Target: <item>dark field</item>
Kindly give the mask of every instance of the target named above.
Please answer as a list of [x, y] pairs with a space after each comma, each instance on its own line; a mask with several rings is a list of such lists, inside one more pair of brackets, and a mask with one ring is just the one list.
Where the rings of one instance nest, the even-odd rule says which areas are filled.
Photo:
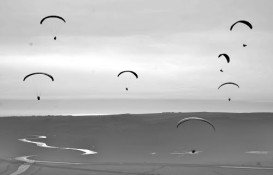
[[[273, 174], [273, 164], [273, 114], [268, 113], [161, 113], [159, 114], [148, 114], [136, 115], [130, 114], [102, 116], [59, 116], [29, 117], [12, 117], [0, 118], [0, 137], [1, 141], [0, 148], [0, 175], [33, 174], [103, 174], [186, 174], [190, 175], [213, 174], [219, 175], [226, 174]], [[23, 142], [18, 140], [25, 138], [37, 142], [42, 142], [49, 146], [64, 148], [70, 148], [87, 149], [97, 152], [97, 154], [82, 155], [81, 151], [39, 147], [35, 144]], [[202, 117], [212, 122], [216, 128], [215, 132], [206, 124], [196, 121], [186, 123], [177, 129], [176, 124], [180, 119], [190, 116]], [[28, 158], [36, 161], [27, 163], [14, 158], [28, 155], [36, 155]], [[46, 138], [34, 139], [34, 135], [46, 136]], [[18, 167], [22, 169], [22, 173], [16, 173]], [[198, 152], [194, 154], [189, 153], [194, 149]], [[70, 162], [80, 164], [66, 164]]]

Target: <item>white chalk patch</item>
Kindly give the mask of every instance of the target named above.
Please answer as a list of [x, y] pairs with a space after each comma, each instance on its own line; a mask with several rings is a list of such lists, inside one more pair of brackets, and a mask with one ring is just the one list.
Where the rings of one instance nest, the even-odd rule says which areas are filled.
[[36, 155], [28, 155], [30, 156], [26, 156], [16, 157], [15, 160], [16, 160], [32, 164], [33, 163], [42, 163], [57, 164], [71, 164], [76, 165], [74, 164], [78, 165], [83, 163], [69, 162], [62, 162], [46, 161], [42, 161], [29, 159], [29, 157], [32, 157]]
[[250, 154], [263, 154], [264, 155], [270, 153], [267, 151], [249, 151], [245, 153]]
[[23, 139], [18, 139], [18, 140], [23, 142], [36, 144], [38, 147], [49, 148], [57, 148], [59, 147], [51, 146], [50, 146], [43, 142], [39, 142], [31, 141], [25, 138]]
[[36, 144], [36, 146], [46, 148], [55, 149], [70, 150], [79, 151], [83, 152], [82, 155], [86, 155], [97, 154], [97, 152], [90, 150], [86, 149], [70, 148], [62, 147], [50, 146], [43, 142], [32, 141], [29, 139], [44, 139], [48, 137], [44, 136], [34, 135], [33, 134], [34, 138], [28, 138], [18, 139], [18, 140], [23, 142], [28, 143]]
[[222, 168], [238, 169], [246, 169], [261, 170], [273, 170], [273, 167], [254, 167], [240, 166], [218, 166]]
[[31, 139], [43, 139], [48, 137], [45, 136], [35, 135], [31, 135], [33, 136], [36, 137]]
[[64, 148], [66, 147], [62, 148], [62, 147], [59, 149], [71, 150], [80, 151], [84, 153], [81, 155], [88, 155], [93, 154], [97, 154], [97, 152], [86, 149], [82, 149], [72, 148]]
[[36, 156], [34, 155], [28, 155], [30, 156], [26, 156], [16, 157], [15, 160], [22, 161], [28, 163], [35, 163], [35, 160], [28, 159], [29, 157]]
[[30, 168], [31, 165], [27, 164], [22, 164], [24, 165], [20, 165], [17, 170], [18, 171], [16, 171], [9, 175], [19, 175], [23, 173]]

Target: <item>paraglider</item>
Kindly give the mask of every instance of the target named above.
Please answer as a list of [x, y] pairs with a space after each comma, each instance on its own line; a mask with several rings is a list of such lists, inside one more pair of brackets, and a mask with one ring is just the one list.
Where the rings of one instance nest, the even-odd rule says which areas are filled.
[[[227, 82], [222, 84], [217, 88], [219, 89], [224, 86], [227, 85], [233, 85], [238, 87], [239, 88], [240, 88], [239, 85], [233, 82]], [[228, 101], [231, 101], [231, 98], [228, 98]]]
[[230, 62], [230, 58], [227, 54], [223, 53], [221, 54], [219, 54], [218, 57], [219, 58], [223, 56], [223, 58], [224, 56], [228, 64]]
[[[134, 75], [137, 80], [138, 78], [138, 74], [136, 72], [128, 70], [126, 70], [121, 72], [116, 76], [118, 77], [123, 74], [126, 73], [130, 73]], [[130, 89], [127, 87], [124, 89], [127, 91]]]
[[[42, 75], [48, 77], [53, 81], [54, 81], [54, 79], [52, 75], [42, 72], [35, 72], [30, 74], [29, 74], [24, 77], [23, 80], [24, 81], [25, 81], [30, 77], [36, 75]], [[40, 95], [37, 95], [37, 100], [39, 101], [41, 99]]]
[[[240, 20], [231, 25], [230, 30], [231, 32], [233, 30], [234, 26], [240, 23], [241, 23], [247, 26], [251, 29], [253, 28], [252, 24], [248, 21], [244, 20]], [[243, 47], [246, 47], [247, 45], [248, 44], [243, 44]]]
[[239, 88], [240, 88], [239, 85], [233, 82], [227, 82], [222, 84], [217, 88], [219, 89], [223, 86], [228, 85], [231, 84], [229, 85], [234, 85], [238, 87]]
[[[63, 17], [55, 15], [49, 15], [51, 16], [47, 16], [43, 18], [40, 22], [41, 26], [42, 25], [44, 21], [51, 18], [55, 18], [60, 20], [64, 22], [65, 24], [66, 22], [66, 21]], [[56, 37], [55, 35], [54, 40], [57, 40], [57, 36]]]
[[233, 27], [239, 23], [245, 24], [247, 26], [251, 29], [253, 28], [252, 24], [249, 22], [245, 20], [240, 20], [231, 25], [230, 30], [231, 32], [233, 29]]
[[223, 72], [222, 68], [221, 70], [220, 68], [220, 72]]
[[197, 121], [198, 121], [206, 123], [210, 125], [213, 129], [215, 132], [215, 128], [213, 124], [207, 120], [202, 118], [196, 117], [190, 117], [182, 119], [177, 123], [177, 128], [181, 125], [185, 123], [185, 122], [194, 121], [192, 120]]

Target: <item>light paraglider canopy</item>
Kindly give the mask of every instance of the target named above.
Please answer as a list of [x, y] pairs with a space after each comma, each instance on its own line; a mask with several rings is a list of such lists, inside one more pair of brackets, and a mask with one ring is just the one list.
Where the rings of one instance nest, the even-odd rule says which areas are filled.
[[184, 118], [179, 121], [176, 126], [177, 128], [181, 125], [187, 122], [192, 121], [198, 121], [203, 122], [208, 124], [212, 127], [214, 131], [216, 130], [214, 125], [209, 121], [203, 118], [195, 117], [187, 117], [189, 118]]

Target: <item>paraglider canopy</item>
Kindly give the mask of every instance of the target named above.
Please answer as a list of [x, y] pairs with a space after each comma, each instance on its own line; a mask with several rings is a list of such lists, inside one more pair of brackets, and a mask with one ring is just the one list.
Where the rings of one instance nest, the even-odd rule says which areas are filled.
[[43, 18], [40, 22], [40, 24], [43, 24], [44, 21], [49, 18], [56, 18], [62, 20], [65, 24], [66, 22], [66, 21], [63, 17], [55, 15], [49, 15], [51, 16], [47, 16]]
[[177, 124], [177, 128], [181, 125], [185, 123], [185, 122], [194, 121], [198, 121], [206, 123], [210, 125], [213, 129], [215, 132], [215, 128], [213, 124], [207, 120], [202, 118], [196, 117], [187, 117], [189, 118], [184, 118], [180, 120]]
[[245, 20], [240, 20], [231, 25], [230, 30], [231, 31], [232, 31], [234, 26], [239, 23], [241, 23], [247, 26], [251, 29], [253, 28], [252, 24], [249, 22]]
[[228, 85], [231, 84], [229, 85], [234, 85], [238, 87], [239, 89], [239, 85], [233, 82], [227, 82], [222, 84], [217, 88], [219, 89], [223, 86]]
[[219, 54], [218, 57], [219, 58], [223, 56], [224, 56], [228, 64], [230, 61], [230, 57], [225, 53], [221, 53], [223, 54]]
[[54, 81], [54, 80], [53, 76], [47, 73], [41, 72], [36, 72], [29, 74], [24, 77], [23, 81], [24, 81], [31, 76], [36, 75], [40, 75], [38, 74], [43, 75], [44, 75], [48, 77], [53, 81]]
[[117, 77], [118, 77], [122, 74], [128, 72], [128, 73], [132, 73], [137, 79], [138, 77], [138, 76], [136, 72], [128, 70], [126, 70], [121, 72], [120, 72]]

